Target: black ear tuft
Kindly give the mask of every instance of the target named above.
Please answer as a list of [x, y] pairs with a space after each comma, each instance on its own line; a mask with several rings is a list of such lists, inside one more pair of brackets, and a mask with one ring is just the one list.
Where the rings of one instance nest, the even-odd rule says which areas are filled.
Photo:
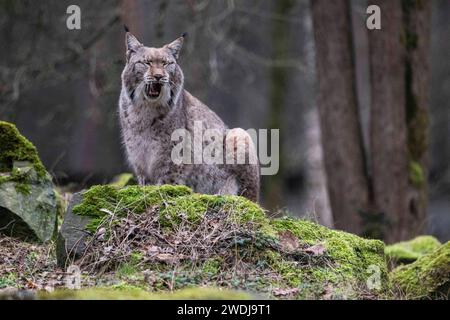
[[185, 32], [181, 35], [181, 37], [186, 38], [187, 38], [188, 34], [189, 33]]
[[125, 32], [129, 32], [129, 28], [124, 24], [124, 26], [123, 24]]

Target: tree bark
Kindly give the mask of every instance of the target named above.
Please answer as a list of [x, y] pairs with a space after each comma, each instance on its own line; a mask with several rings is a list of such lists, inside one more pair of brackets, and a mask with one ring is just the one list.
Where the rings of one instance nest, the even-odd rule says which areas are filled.
[[427, 182], [429, 164], [428, 157], [429, 133], [429, 90], [430, 70], [428, 58], [431, 34], [431, 15], [432, 1], [403, 0], [403, 10], [406, 38], [404, 45], [406, 49], [405, 74], [406, 100], [407, 142], [409, 162], [409, 216], [408, 227], [410, 235], [417, 235], [425, 231], [426, 221], [427, 193]]
[[120, 13], [123, 23], [128, 27], [132, 34], [138, 37], [141, 42], [142, 40], [144, 28], [142, 21], [143, 21], [142, 17], [142, 13], [141, 9], [140, 2], [136, 0], [121, 0], [120, 5]]
[[428, 68], [426, 61], [428, 42], [430, 1], [402, 0], [379, 0], [372, 3], [380, 6], [382, 15], [382, 29], [369, 31], [372, 97], [371, 120], [371, 147], [373, 194], [373, 203], [375, 212], [379, 217], [381, 235], [388, 243], [409, 238], [420, 232], [424, 224], [426, 200], [426, 160], [428, 117], [428, 98], [427, 94]]
[[[278, 66], [272, 66], [270, 72], [270, 111], [268, 124], [270, 129], [278, 129], [282, 128], [282, 120], [281, 116], [284, 112], [286, 101], [285, 94], [289, 79], [289, 71], [286, 67]], [[279, 157], [279, 171], [276, 175], [268, 176], [265, 180], [266, 207], [272, 210], [278, 209], [283, 199], [283, 167], [284, 160], [283, 149], [281, 146]], [[277, 19], [273, 21], [272, 34], [273, 60], [281, 60], [286, 58], [286, 53], [289, 52], [289, 21], [281, 19]], [[279, 0], [274, 3], [274, 10], [277, 15], [282, 16], [287, 16], [294, 5], [294, 0]], [[272, 152], [272, 147], [269, 151]]]
[[349, 1], [345, 0], [313, 0], [311, 2], [316, 50], [316, 57], [318, 88], [318, 102], [327, 185], [334, 222], [336, 228], [359, 234], [362, 230], [361, 213], [367, 211], [368, 199], [368, 180], [366, 174], [366, 163], [364, 155], [363, 142], [357, 103], [353, 53], [352, 33]]

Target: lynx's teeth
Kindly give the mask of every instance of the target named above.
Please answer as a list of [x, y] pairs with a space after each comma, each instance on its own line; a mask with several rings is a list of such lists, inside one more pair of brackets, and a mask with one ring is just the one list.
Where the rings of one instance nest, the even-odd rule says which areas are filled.
[[151, 83], [146, 85], [146, 91], [147, 95], [153, 98], [157, 98], [160, 94], [162, 89], [162, 85], [159, 83]]

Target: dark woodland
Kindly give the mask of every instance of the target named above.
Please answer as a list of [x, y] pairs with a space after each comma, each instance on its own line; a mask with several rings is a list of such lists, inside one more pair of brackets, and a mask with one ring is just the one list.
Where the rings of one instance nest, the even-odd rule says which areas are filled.
[[[146, 208], [146, 218], [138, 218], [126, 207], [127, 218], [105, 232], [104, 224], [90, 230], [92, 237], [78, 267], [87, 275], [81, 287], [94, 287], [100, 282], [131, 286], [153, 294], [166, 294], [191, 286], [203, 285], [235, 290], [268, 293], [271, 299], [371, 299], [448, 298], [450, 275], [450, 196], [450, 0], [286, 0], [268, 1], [148, 0], [74, 1], [81, 9], [81, 29], [68, 30], [66, 9], [73, 1], [0, 0], [0, 122], [14, 124], [18, 132], [35, 146], [39, 157], [60, 202], [53, 234], [32, 249], [28, 238], [16, 237], [8, 219], [15, 214], [6, 204], [11, 196], [1, 183], [16, 183], [15, 190], [34, 192], [27, 184], [13, 179], [17, 161], [30, 160], [12, 157], [11, 164], [4, 162], [12, 141], [0, 127], [0, 256], [0, 291], [13, 288], [46, 291], [39, 297], [52, 299], [51, 292], [64, 284], [58, 276], [70, 265], [67, 251], [62, 264], [58, 247], [63, 239], [69, 212], [80, 216], [101, 217], [127, 203], [127, 188], [115, 189], [104, 199], [105, 188], [133, 170], [127, 161], [120, 129], [118, 107], [122, 71], [126, 62], [124, 24], [145, 46], [160, 47], [187, 33], [178, 63], [184, 71], [186, 89], [216, 112], [230, 128], [279, 129], [279, 169], [276, 175], [261, 176], [260, 204], [245, 204], [247, 212], [258, 212], [257, 227], [227, 221], [227, 206], [219, 202], [218, 221], [203, 219], [194, 233], [189, 226], [204, 204], [184, 189], [158, 190], [170, 200]], [[418, 264], [433, 255], [442, 259], [439, 268], [444, 280], [417, 274], [413, 280], [432, 288], [411, 290], [403, 273], [412, 262]], [[251, 256], [242, 253], [243, 263], [231, 266], [234, 256], [226, 247], [260, 240], [260, 230], [276, 238], [275, 244], [261, 243], [273, 255]], [[373, 265], [381, 269], [381, 289], [361, 289], [367, 282], [358, 276]], [[18, 252], [35, 252], [37, 258], [33, 272], [15, 268]], [[381, 7], [381, 30], [367, 29], [368, 5]], [[182, 221], [169, 237], [161, 226], [173, 228], [173, 222], [155, 221], [157, 215]], [[126, 242], [129, 225], [133, 225], [140, 240]], [[353, 270], [337, 267], [351, 256], [357, 261]], [[397, 244], [424, 238], [428, 243], [408, 242], [407, 249], [394, 248]], [[40, 275], [46, 269], [57, 270], [50, 280]], [[175, 270], [179, 270], [180, 279], [161, 276]], [[352, 248], [350, 253], [342, 253], [332, 246]], [[235, 270], [246, 276], [234, 284]], [[230, 230], [243, 238], [229, 239]], [[340, 286], [357, 278], [351, 288]], [[271, 283], [269, 292], [261, 274]], [[39, 169], [33, 159], [32, 164], [39, 178]], [[186, 256], [194, 261], [187, 268]], [[188, 201], [180, 204], [174, 195]], [[36, 283], [26, 287], [31, 276]], [[224, 197], [240, 208], [235, 199]], [[272, 266], [264, 270], [260, 261]], [[51, 259], [41, 257], [53, 251]], [[203, 298], [219, 293], [207, 292]]]

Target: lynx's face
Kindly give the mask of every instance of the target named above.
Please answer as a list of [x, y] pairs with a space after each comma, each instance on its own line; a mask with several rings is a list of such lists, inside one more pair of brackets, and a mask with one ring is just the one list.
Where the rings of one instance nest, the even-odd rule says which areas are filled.
[[183, 74], [177, 62], [178, 57], [183, 43], [184, 37], [180, 37], [171, 43], [159, 48], [144, 47], [131, 33], [127, 32], [126, 39], [127, 51], [126, 55], [127, 61], [126, 65], [122, 74], [122, 81], [131, 100], [136, 101], [142, 100], [151, 104], [160, 104], [171, 105], [176, 101], [183, 86]]

